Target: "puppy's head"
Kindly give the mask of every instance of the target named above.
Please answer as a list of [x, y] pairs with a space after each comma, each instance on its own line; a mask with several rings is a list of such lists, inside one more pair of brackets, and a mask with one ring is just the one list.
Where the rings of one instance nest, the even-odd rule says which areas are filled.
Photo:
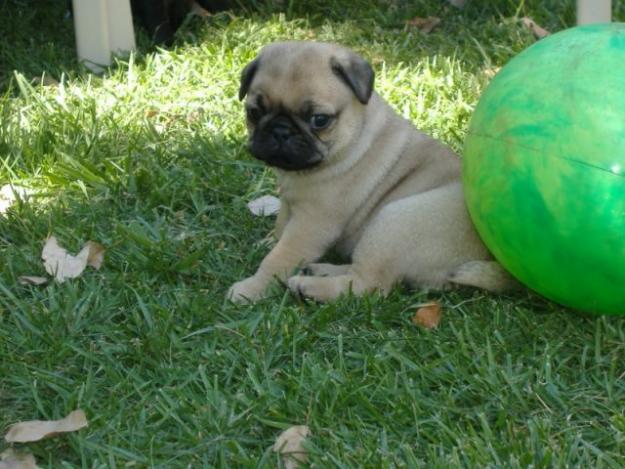
[[246, 98], [245, 102], [250, 148], [253, 156], [269, 165], [288, 171], [300, 171], [331, 163], [334, 156], [339, 154], [357, 138], [365, 118], [365, 107], [372, 95], [374, 76], [372, 68], [365, 60], [349, 50], [332, 44], [311, 42], [285, 42], [271, 44], [263, 48], [257, 58], [247, 65], [242, 72], [239, 99]]

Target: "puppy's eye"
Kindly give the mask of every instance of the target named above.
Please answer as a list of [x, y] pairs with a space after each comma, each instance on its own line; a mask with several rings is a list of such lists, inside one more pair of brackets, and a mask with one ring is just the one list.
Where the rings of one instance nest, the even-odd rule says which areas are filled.
[[250, 121], [255, 122], [256, 122], [260, 120], [262, 116], [262, 111], [258, 108], [254, 107], [250, 107], [252, 108], [246, 108], [246, 111], [247, 117]]
[[310, 121], [310, 125], [313, 130], [321, 130], [329, 126], [332, 120], [332, 116], [325, 114], [316, 114], [311, 117]]

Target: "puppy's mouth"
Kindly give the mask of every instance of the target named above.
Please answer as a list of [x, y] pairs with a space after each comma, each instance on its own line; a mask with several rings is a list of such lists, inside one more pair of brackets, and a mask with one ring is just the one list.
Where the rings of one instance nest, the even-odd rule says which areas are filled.
[[301, 171], [313, 168], [317, 166], [323, 161], [323, 157], [321, 154], [317, 153], [310, 157], [305, 159], [302, 159], [296, 155], [280, 153], [269, 153], [254, 151], [252, 144], [251, 152], [254, 157], [262, 161], [269, 166], [288, 171]]
[[301, 171], [316, 167], [325, 159], [323, 154], [314, 138], [303, 131], [287, 117], [280, 116], [274, 119], [266, 125], [255, 130], [250, 141], [250, 150], [253, 156], [270, 166], [289, 171]]

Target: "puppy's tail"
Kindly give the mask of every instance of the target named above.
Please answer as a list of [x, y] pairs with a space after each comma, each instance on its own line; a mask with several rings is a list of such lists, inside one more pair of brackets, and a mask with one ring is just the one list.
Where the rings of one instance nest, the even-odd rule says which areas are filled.
[[460, 266], [450, 274], [449, 281], [456, 284], [476, 287], [497, 293], [508, 291], [518, 290], [522, 288], [521, 284], [516, 280], [496, 261], [470, 261]]

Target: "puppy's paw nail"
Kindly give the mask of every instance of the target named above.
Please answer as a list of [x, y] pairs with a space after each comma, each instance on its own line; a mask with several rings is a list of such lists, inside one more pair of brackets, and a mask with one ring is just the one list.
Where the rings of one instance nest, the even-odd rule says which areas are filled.
[[234, 303], [242, 304], [250, 301], [246, 298], [246, 297], [239, 293], [233, 288], [230, 288], [226, 296], [226, 298]]
[[251, 303], [258, 299], [262, 298], [264, 291], [264, 286], [258, 283], [253, 278], [249, 278], [235, 283], [229, 290], [227, 294], [228, 299], [235, 303]]
[[293, 276], [295, 277], [290, 277], [287, 281], [287, 288], [292, 291], [295, 291], [299, 282], [297, 276]]
[[297, 295], [299, 299], [304, 300], [306, 297], [304, 291], [303, 292], [302, 277], [300, 276], [295, 276], [288, 279], [287, 285], [290, 291], [296, 295]]

